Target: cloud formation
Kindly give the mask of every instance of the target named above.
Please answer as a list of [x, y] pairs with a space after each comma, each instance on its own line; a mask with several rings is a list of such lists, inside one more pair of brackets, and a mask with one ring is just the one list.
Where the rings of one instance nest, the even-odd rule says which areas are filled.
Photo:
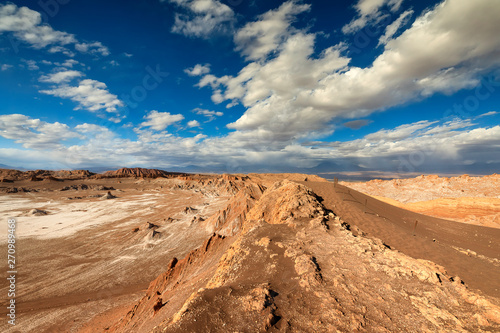
[[148, 120], [142, 123], [141, 123], [140, 127], [149, 127], [156, 131], [163, 131], [169, 126], [184, 119], [184, 116], [181, 114], [171, 114], [168, 112], [160, 112], [153, 110], [143, 117]]
[[[198, 87], [209, 87], [214, 90], [212, 100], [218, 104], [228, 100], [232, 106], [236, 101], [242, 103], [247, 109], [243, 116], [227, 126], [240, 132], [232, 134], [239, 137], [249, 136], [270, 144], [275, 148], [283, 147], [291, 141], [330, 134], [333, 130], [332, 122], [344, 118], [366, 117], [374, 112], [439, 93], [449, 94], [465, 88], [472, 88], [478, 84], [480, 75], [499, 66], [500, 39], [497, 33], [497, 19], [500, 15], [500, 7], [494, 2], [486, 0], [471, 1], [463, 0], [445, 1], [418, 17], [411, 27], [395, 38], [388, 41], [382, 53], [367, 67], [349, 66], [350, 59], [344, 55], [344, 44], [339, 44], [320, 51], [315, 50], [315, 34], [292, 29], [277, 45], [273, 44], [277, 54], [249, 63], [235, 76], [216, 77], [213, 73], [203, 76], [198, 83]], [[268, 21], [271, 15], [281, 22], [280, 26], [287, 26], [291, 19], [281, 12], [302, 12], [304, 8], [289, 9], [300, 5], [293, 1], [288, 1], [277, 9], [261, 16], [258, 22]], [[242, 55], [255, 57], [267, 54], [267, 48], [241, 48]], [[381, 8], [368, 6], [362, 11], [368, 14], [370, 8]], [[396, 6], [396, 2], [387, 3]]]
[[223, 112], [218, 111], [214, 111], [198, 108], [197, 108], [193, 110], [194, 113], [205, 116], [207, 119], [206, 123], [207, 122], [213, 121], [216, 117], [220, 117], [224, 115]]
[[202, 75], [207, 74], [210, 72], [210, 65], [208, 64], [203, 65], [199, 64], [198, 64], [191, 68], [185, 69], [184, 72], [190, 76], [198, 76]]
[[370, 120], [362, 119], [364, 120], [356, 120], [347, 122], [343, 124], [343, 126], [354, 130], [357, 130], [367, 125], [373, 122]]
[[266, 57], [272, 52], [277, 51], [279, 46], [287, 38], [292, 34], [291, 25], [297, 15], [310, 10], [310, 4], [301, 4], [297, 1], [287, 1], [281, 5], [278, 9], [270, 11], [258, 17], [258, 20], [248, 23], [235, 34], [234, 39], [236, 46], [236, 50], [241, 52], [249, 60], [257, 60]]
[[6, 71], [13, 67], [12, 65], [8, 64], [3, 64], [0, 66], [0, 70], [2, 71]]
[[7, 115], [0, 115], [0, 136], [10, 139], [26, 148], [47, 150], [46, 149], [58, 150], [63, 148], [62, 142], [80, 136], [70, 129], [66, 124], [62, 124], [58, 122], [53, 123], [49, 123], [20, 114], [9, 114]]
[[[109, 112], [117, 112], [117, 108], [124, 106], [124, 103], [115, 95], [109, 92], [106, 84], [95, 80], [87, 79], [81, 80], [77, 86], [72, 86], [64, 83], [66, 79], [70, 79], [71, 75], [68, 76], [67, 72], [63, 72], [59, 77], [47, 77], [46, 80], [63, 80], [60, 85], [51, 89], [40, 90], [40, 93], [68, 99], [69, 99], [79, 104], [75, 109], [85, 109], [94, 112], [102, 110]], [[76, 73], [71, 74], [75, 75]]]
[[[352, 20], [349, 24], [345, 25], [342, 29], [343, 33], [347, 34], [351, 34], [356, 32], [364, 28], [365, 26], [377, 24], [388, 15], [389, 12], [393, 13], [398, 11], [403, 1], [404, 0], [359, 0], [354, 7], [357, 11], [358, 17]], [[388, 10], [385, 14], [382, 10], [384, 6], [388, 6]]]
[[[151, 166], [167, 168], [180, 168], [197, 165], [211, 171], [228, 172], [297, 170], [311, 168], [318, 173], [325, 162], [330, 172], [333, 165], [336, 171], [346, 170], [357, 171], [375, 170], [405, 173], [410, 172], [433, 172], [445, 170], [449, 172], [462, 172], [472, 165], [483, 166], [500, 165], [500, 156], [492, 153], [491, 148], [500, 146], [500, 126], [480, 127], [469, 120], [433, 121], [421, 121], [375, 132], [355, 140], [339, 142], [310, 142], [306, 146], [292, 143], [279, 150], [266, 150], [257, 145], [252, 149], [248, 149], [248, 144], [240, 140], [230, 141], [233, 137], [208, 138], [202, 134], [191, 137], [181, 137], [162, 131], [169, 125], [176, 121], [163, 113], [151, 112], [147, 118], [152, 121], [150, 128], [154, 131], [136, 129], [137, 140], [124, 139], [104, 126], [85, 123], [71, 128], [67, 125], [59, 123], [49, 123], [18, 114], [0, 116], [0, 136], [13, 140], [27, 148], [44, 150], [43, 156], [34, 150], [0, 149], [0, 158], [8, 158], [15, 163], [28, 157], [37, 158], [38, 164], [30, 163], [35, 167], [56, 164], [60, 167], [73, 168], [108, 165], [139, 166]], [[78, 140], [78, 144], [68, 144], [72, 138]]]
[[171, 30], [172, 32], [184, 35], [190, 37], [207, 38], [216, 33], [226, 33], [232, 30], [235, 19], [234, 13], [232, 9], [218, 0], [170, 0], [168, 1], [175, 4], [185, 12], [183, 13], [176, 13], [175, 18], [175, 22]]
[[413, 10], [408, 10], [404, 12], [396, 19], [396, 20], [386, 27], [384, 35], [381, 36], [379, 40], [378, 46], [387, 44], [397, 32], [399, 29], [408, 23], [410, 19], [413, 14]]
[[62, 70], [57, 72], [46, 75], [41, 76], [39, 79], [40, 82], [54, 83], [58, 84], [62, 83], [66, 83], [74, 79], [74, 78], [83, 76], [85, 75], [81, 72], [73, 70]]
[[200, 123], [196, 120], [192, 120], [188, 122], [187, 125], [190, 128], [196, 127], [200, 127]]
[[50, 25], [42, 23], [42, 18], [39, 12], [32, 10], [27, 7], [19, 7], [14, 4], [0, 5], [0, 34], [6, 32], [11, 32], [18, 39], [28, 44], [35, 49], [41, 49], [50, 46], [48, 50], [51, 53], [63, 53], [69, 56], [75, 55], [65, 47], [73, 44], [78, 51], [99, 54], [104, 56], [109, 55], [109, 50], [99, 42], [86, 43], [78, 41], [75, 35], [60, 31], [54, 30]]

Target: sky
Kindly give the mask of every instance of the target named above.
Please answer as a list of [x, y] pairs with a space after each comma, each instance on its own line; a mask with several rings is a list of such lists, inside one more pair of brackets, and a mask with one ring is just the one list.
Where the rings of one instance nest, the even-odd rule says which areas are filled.
[[150, 167], [173, 171], [231, 173], [248, 172], [299, 172], [350, 177], [404, 177], [422, 174], [492, 174], [500, 169], [500, 0], [413, 1], [409, 0], [310, 1], [237, 0], [146, 0], [140, 1], [42, 0], [0, 2], [0, 165], [28, 169], [79, 169], [104, 170], [122, 167]]

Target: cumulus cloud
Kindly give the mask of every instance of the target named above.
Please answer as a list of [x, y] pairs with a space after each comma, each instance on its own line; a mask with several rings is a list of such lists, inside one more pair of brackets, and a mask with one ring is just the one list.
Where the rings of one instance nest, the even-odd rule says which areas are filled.
[[78, 103], [77, 109], [85, 109], [94, 112], [102, 110], [109, 112], [117, 112], [117, 108], [123, 106], [124, 104], [115, 94], [110, 93], [105, 83], [90, 79], [86, 79], [79, 82], [78, 86], [72, 86], [65, 84], [46, 90], [41, 90], [40, 93], [68, 99]]
[[210, 65], [208, 64], [203, 65], [199, 64], [198, 64], [191, 68], [185, 69], [184, 72], [190, 76], [198, 76], [202, 75], [207, 74], [210, 72]]
[[55, 30], [51, 26], [42, 23], [42, 18], [39, 12], [32, 10], [27, 7], [19, 7], [14, 4], [0, 5], [0, 34], [6, 32], [13, 33], [16, 38], [28, 44], [33, 48], [40, 49], [50, 46], [48, 51], [52, 53], [56, 53], [60, 52], [70, 56], [74, 54], [65, 46], [70, 45], [74, 45], [77, 50], [82, 49], [94, 53], [104, 55], [109, 54], [109, 50], [99, 42], [95, 42], [88, 44], [83, 42], [79, 42], [73, 34]]
[[387, 6], [389, 11], [393, 13], [398, 11], [401, 5], [403, 0], [359, 0], [354, 7], [357, 11], [358, 17], [352, 20], [349, 24], [345, 25], [342, 29], [343, 33], [348, 34], [354, 33], [364, 28], [365, 26], [379, 23], [383, 19], [385, 18], [388, 12], [385, 13], [382, 11], [383, 7]]
[[[462, 172], [482, 168], [488, 173], [500, 164], [500, 157], [492, 153], [491, 147], [498, 147], [500, 143], [500, 126], [480, 127], [468, 120], [455, 119], [450, 121], [423, 121], [402, 125], [392, 129], [384, 129], [367, 135], [360, 139], [340, 142], [315, 142], [302, 145], [292, 142], [281, 149], [267, 150], [257, 143], [251, 148], [252, 137], [243, 132], [236, 132], [232, 135], [209, 138], [201, 134], [191, 137], [180, 137], [163, 131], [165, 123], [173, 123], [173, 119], [159, 120], [164, 115], [151, 112], [149, 117], [157, 128], [145, 129], [136, 129], [137, 140], [123, 139], [106, 127], [95, 124], [83, 123], [72, 128], [62, 123], [48, 123], [19, 114], [0, 116], [0, 136], [20, 143], [29, 150], [13, 150], [0, 149], [0, 157], [8, 157], [12, 161], [23, 156], [37, 157], [43, 168], [48, 162], [73, 168], [108, 165], [135, 165], [173, 167], [179, 168], [196, 165], [207, 170], [228, 172], [296, 170], [301, 167], [318, 173], [323, 165], [336, 166], [336, 170], [372, 170], [398, 172], [454, 172]], [[68, 145], [69, 139], [78, 139], [78, 144]], [[42, 155], [38, 155], [37, 149], [47, 151]], [[409, 156], [419, 156], [413, 159]]]
[[270, 11], [260, 16], [257, 21], [248, 23], [235, 34], [234, 40], [237, 47], [236, 49], [246, 56], [248, 60], [256, 60], [265, 57], [270, 53], [277, 50], [278, 46], [282, 44], [283, 40], [291, 34], [290, 27], [296, 16], [296, 15], [310, 10], [310, 5], [306, 4], [299, 4], [296, 0], [283, 3], [278, 9]]
[[41, 149], [59, 149], [63, 147], [62, 142], [70, 139], [79, 137], [78, 133], [73, 132], [66, 124], [62, 124], [58, 122], [53, 123], [49, 123], [20, 114], [9, 114], [7, 115], [0, 115], [0, 136], [1, 136], [7, 139], [13, 140], [17, 143], [22, 144], [24, 148]]
[[149, 127], [156, 131], [163, 131], [169, 126], [184, 119], [184, 116], [181, 114], [171, 114], [168, 112], [160, 112], [153, 110], [143, 117], [148, 120], [142, 123], [141, 123], [140, 127]]
[[172, 32], [184, 35], [190, 37], [207, 38], [216, 33], [227, 33], [232, 29], [235, 19], [234, 13], [231, 8], [217, 0], [170, 0], [170, 2], [179, 6], [185, 13], [176, 13], [175, 18], [175, 22], [171, 30]]
[[193, 121], [189, 121], [187, 124], [188, 127], [191, 128], [196, 127], [200, 127], [200, 123], [196, 120], [191, 120]]
[[41, 76], [39, 79], [40, 82], [57, 83], [57, 84], [62, 83], [66, 83], [74, 79], [74, 78], [83, 76], [84, 74], [81, 72], [73, 70], [62, 70], [57, 72], [46, 75]]
[[[472, 88], [479, 83], [478, 76], [500, 66], [499, 54], [500, 42], [497, 32], [497, 19], [500, 15], [500, 7], [498, 3], [486, 0], [471, 1], [463, 0], [446, 1], [423, 13], [410, 27], [397, 37], [388, 41], [382, 54], [375, 59], [371, 65], [365, 68], [349, 65], [350, 59], [344, 55], [344, 44], [339, 44], [319, 52], [315, 48], [315, 34], [302, 31], [294, 31], [277, 45], [278, 55], [249, 63], [235, 76], [218, 77], [209, 73], [200, 79], [198, 87], [212, 87], [214, 102], [219, 103], [224, 101], [241, 102], [247, 109], [243, 116], [227, 126], [255, 138], [270, 141], [278, 147], [286, 146], [290, 141], [331, 134], [333, 130], [331, 121], [346, 118], [366, 117], [374, 112], [439, 93], [450, 94], [464, 88]], [[242, 54], [250, 54], [241, 49]], [[291, 1], [285, 4], [295, 4]]]
[[[497, 147], [500, 143], [500, 125], [489, 128], [473, 128], [474, 124], [466, 120], [454, 120], [445, 123], [424, 121], [403, 125], [392, 130], [382, 130], [368, 135], [361, 139], [343, 142], [324, 143], [324, 146], [318, 145], [319, 149], [330, 148], [334, 156], [339, 156], [333, 160], [350, 166], [351, 170], [356, 170], [356, 166], [371, 170], [392, 171], [401, 173], [414, 172], [463, 172], [471, 169], [471, 165], [480, 172], [491, 172], [491, 166], [500, 164], [500, 158], [492, 156], [490, 147]], [[463, 161], [468, 161], [466, 167]]]

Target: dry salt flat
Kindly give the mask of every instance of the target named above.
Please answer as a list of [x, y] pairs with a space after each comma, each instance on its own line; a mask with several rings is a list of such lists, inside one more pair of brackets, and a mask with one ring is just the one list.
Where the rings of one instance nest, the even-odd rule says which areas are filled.
[[[106, 200], [97, 198], [91, 201], [46, 200], [33, 196], [16, 197], [11, 195], [0, 196], [0, 220], [5, 221], [12, 217], [16, 219], [16, 234], [17, 238], [30, 237], [36, 237], [42, 239], [48, 239], [69, 236], [86, 228], [123, 219], [131, 215], [140, 215], [146, 212], [161, 198], [158, 193], [146, 194]], [[7, 226], [4, 222], [0, 231], [0, 242], [6, 242]], [[34, 209], [39, 210], [38, 214], [31, 214]], [[44, 211], [47, 215], [41, 215]]]

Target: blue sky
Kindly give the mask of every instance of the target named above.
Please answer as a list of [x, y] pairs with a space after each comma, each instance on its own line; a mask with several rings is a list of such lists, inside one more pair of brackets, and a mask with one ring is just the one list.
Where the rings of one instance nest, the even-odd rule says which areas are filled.
[[128, 166], [155, 167], [174, 171], [233, 172], [306, 172], [356, 177], [409, 176], [422, 173], [459, 174], [486, 174], [498, 172], [500, 164], [500, 22], [500, 2], [488, 0], [413, 1], [409, 0], [360, 0], [356, 2], [232, 0], [164, 0], [130, 1], [44, 0], [0, 2], [0, 164], [17, 167], [58, 169], [105, 168]]

